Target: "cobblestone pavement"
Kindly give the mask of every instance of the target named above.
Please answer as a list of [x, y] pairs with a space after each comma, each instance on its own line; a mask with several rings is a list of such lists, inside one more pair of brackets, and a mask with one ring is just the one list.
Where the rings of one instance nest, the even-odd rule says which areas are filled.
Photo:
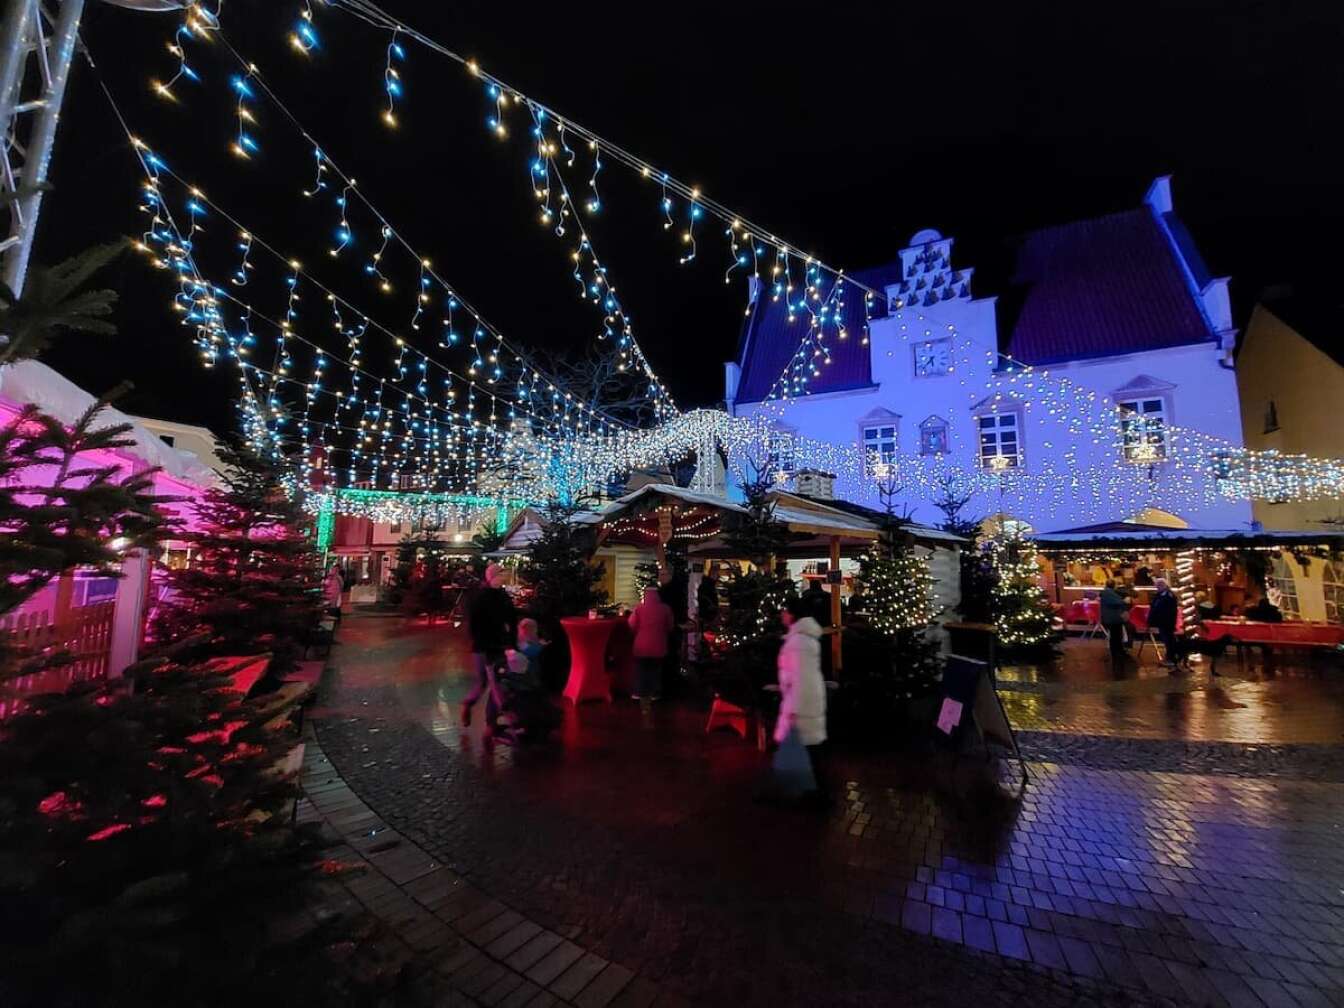
[[[762, 757], [731, 734], [703, 735], [703, 715], [680, 706], [588, 705], [567, 713], [560, 745], [534, 749], [484, 748], [477, 732], [456, 727], [457, 701], [465, 691], [461, 644], [449, 630], [407, 626], [395, 619], [348, 618], [314, 723], [331, 765], [374, 814], [456, 876], [602, 961], [622, 964], [638, 980], [698, 1004], [966, 1004], [1180, 1003], [1273, 1005], [1344, 1003], [1344, 851], [1338, 846], [1344, 786], [1325, 781], [1095, 768], [1075, 762], [1035, 762], [1031, 786], [1016, 798], [973, 761], [949, 762], [837, 754], [835, 772], [847, 782], [843, 801], [829, 818], [751, 804]], [[630, 993], [589, 992], [589, 1004]], [[1029, 745], [1067, 736], [1028, 735]]]
[[1261, 659], [1226, 657], [1218, 663], [1219, 677], [1210, 676], [1207, 659], [1193, 666], [1193, 671], [1172, 675], [1156, 663], [1152, 648], [1146, 650], [1142, 664], [1128, 658], [1117, 670], [1112, 667], [1104, 640], [1067, 640], [1058, 661], [1043, 667], [1010, 667], [1001, 671], [998, 684], [1011, 720], [1020, 729], [1070, 732], [1081, 735], [1208, 742], [1215, 741], [1258, 744], [1344, 743], [1344, 672], [1336, 658], [1305, 655], [1291, 659], [1281, 657], [1267, 667]]

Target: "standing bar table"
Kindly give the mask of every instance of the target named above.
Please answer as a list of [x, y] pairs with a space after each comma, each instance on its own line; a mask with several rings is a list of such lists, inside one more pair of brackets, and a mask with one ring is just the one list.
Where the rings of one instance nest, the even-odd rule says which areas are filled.
[[569, 640], [571, 657], [569, 674], [563, 695], [576, 705], [589, 700], [611, 701], [611, 682], [606, 667], [606, 654], [607, 644], [618, 619], [562, 618], [560, 622]]

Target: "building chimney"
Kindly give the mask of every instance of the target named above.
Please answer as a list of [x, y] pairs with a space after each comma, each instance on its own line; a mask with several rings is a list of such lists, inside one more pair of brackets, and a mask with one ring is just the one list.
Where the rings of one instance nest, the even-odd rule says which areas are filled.
[[795, 482], [796, 492], [803, 495], [824, 500], [835, 500], [834, 491], [835, 475], [814, 469], [803, 469], [797, 473]]
[[1171, 191], [1171, 175], [1164, 175], [1156, 178], [1151, 185], [1145, 197], [1145, 201], [1157, 215], [1173, 212], [1173, 203]]

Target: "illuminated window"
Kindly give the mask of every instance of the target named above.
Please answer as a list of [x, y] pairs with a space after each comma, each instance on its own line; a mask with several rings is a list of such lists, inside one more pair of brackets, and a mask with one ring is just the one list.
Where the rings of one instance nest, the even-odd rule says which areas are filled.
[[792, 431], [778, 431], [767, 436], [765, 474], [778, 482], [783, 482], [792, 477], [796, 469], [795, 437]]
[[978, 416], [976, 420], [979, 437], [979, 460], [982, 468], [995, 470], [1019, 467], [1022, 463], [1022, 455], [1019, 418], [1016, 412], [1009, 411]]
[[1324, 564], [1322, 579], [1327, 623], [1344, 624], [1344, 560], [1327, 560]]
[[1138, 464], [1150, 464], [1164, 460], [1167, 456], [1167, 434], [1166, 407], [1164, 399], [1159, 396], [1117, 401], [1117, 405], [1121, 412], [1120, 425], [1122, 450], [1125, 461]]
[[897, 427], [893, 424], [872, 426], [864, 426], [861, 430], [866, 472], [871, 476], [879, 471], [877, 466], [890, 466], [895, 462], [897, 453]]
[[932, 455], [945, 454], [949, 453], [948, 438], [948, 423], [938, 416], [930, 416], [919, 425], [920, 455]]
[[1300, 608], [1291, 556], [1279, 554], [1273, 557], [1271, 568], [1271, 575], [1267, 580], [1267, 595], [1272, 603], [1278, 607], [1286, 618], [1300, 619]]

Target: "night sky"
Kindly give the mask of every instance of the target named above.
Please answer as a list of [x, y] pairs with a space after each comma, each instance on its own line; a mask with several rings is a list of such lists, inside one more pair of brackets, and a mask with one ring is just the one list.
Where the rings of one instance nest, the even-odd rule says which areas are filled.
[[[1344, 106], [1344, 14], [1337, 3], [1228, 2], [884, 5], [865, 3], [515, 4], [384, 0], [385, 7], [517, 87], [836, 265], [853, 269], [890, 260], [916, 230], [931, 226], [957, 238], [955, 264], [976, 267], [975, 292], [1010, 296], [1011, 237], [1029, 229], [1137, 206], [1154, 175], [1174, 174], [1175, 202], [1215, 274], [1232, 276], [1239, 324], [1266, 284], [1338, 282], [1344, 160], [1337, 115]], [[580, 351], [601, 330], [596, 309], [576, 298], [566, 244], [538, 225], [528, 174], [527, 130], [520, 112], [506, 143], [488, 133], [482, 85], [453, 63], [408, 43], [398, 130], [383, 126], [385, 35], [336, 10], [317, 8], [321, 47], [306, 60], [285, 43], [299, 0], [227, 0], [224, 31], [384, 214], [488, 318], [516, 343]], [[175, 105], [153, 97], [148, 80], [171, 76], [176, 60], [164, 49], [178, 19], [90, 4], [83, 35], [133, 129], [169, 163], [261, 237], [278, 245], [375, 318], [403, 332], [412, 314], [418, 265], [408, 256], [386, 260], [395, 292], [384, 296], [360, 269], [378, 236], [371, 220], [352, 214], [356, 246], [336, 261], [328, 255], [338, 215], [329, 192], [309, 201], [300, 192], [313, 183], [312, 151], [263, 99], [254, 104], [259, 155], [243, 163], [228, 153], [235, 134], [230, 58], [215, 46], [196, 44], [188, 53], [203, 83], [178, 85]], [[723, 362], [736, 354], [745, 281], [723, 284], [729, 250], [714, 220], [701, 224], [699, 259], [680, 267], [681, 245], [663, 228], [658, 188], [611, 163], [599, 178], [604, 210], [589, 228], [649, 357], [683, 407], [719, 401]], [[207, 373], [170, 308], [173, 285], [132, 254], [106, 277], [122, 294], [116, 339], [67, 338], [47, 362], [95, 393], [130, 378], [137, 386], [122, 408], [228, 430], [238, 379], [224, 366]], [[49, 263], [95, 241], [139, 232], [136, 165], [92, 73], [81, 62], [71, 82], [35, 259]], [[203, 266], [222, 284], [236, 266], [235, 227], [211, 217], [197, 243]], [[286, 295], [280, 264], [257, 253], [247, 295], [261, 312], [283, 317]], [[330, 333], [330, 313], [315, 295], [301, 303], [300, 327], [318, 337]], [[584, 190], [589, 162], [582, 151], [570, 188]]]

